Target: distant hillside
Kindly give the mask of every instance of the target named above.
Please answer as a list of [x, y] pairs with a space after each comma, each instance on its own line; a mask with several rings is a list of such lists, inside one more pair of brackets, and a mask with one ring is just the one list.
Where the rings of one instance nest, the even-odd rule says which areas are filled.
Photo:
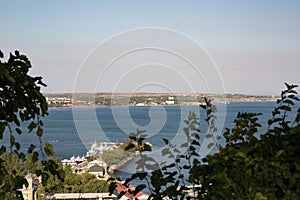
[[275, 101], [276, 98], [268, 96], [258, 96], [239, 94], [228, 94], [224, 95], [220, 94], [187, 94], [179, 93], [181, 94], [161, 93], [95, 93], [97, 94], [89, 93], [59, 93], [55, 94], [54, 93], [50, 94], [45, 94], [47, 100], [50, 107], [61, 107], [84, 106], [120, 106], [124, 105], [137, 106], [145, 106], [168, 105], [197, 105], [203, 102], [204, 97], [212, 98], [215, 102], [219, 102], [223, 103], [241, 101]]

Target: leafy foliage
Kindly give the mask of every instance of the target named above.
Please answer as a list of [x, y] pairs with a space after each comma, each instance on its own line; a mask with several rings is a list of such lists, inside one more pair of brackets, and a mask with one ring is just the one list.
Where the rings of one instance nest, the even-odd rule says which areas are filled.
[[118, 148], [105, 150], [102, 153], [102, 158], [105, 162], [105, 163], [109, 165], [113, 165], [117, 164], [122, 160], [129, 157], [130, 155], [130, 153], [119, 147]]
[[62, 175], [66, 178], [63, 180], [56, 175], [49, 174], [49, 179], [48, 177], [47, 183], [40, 187], [39, 186], [38, 195], [40, 199], [43, 195], [41, 194], [58, 193], [94, 193], [107, 192], [108, 190], [108, 183], [104, 180], [100, 180], [94, 175], [90, 174], [86, 172], [82, 174], [76, 174], [74, 173], [69, 165], [65, 166], [62, 165], [61, 160], [57, 159], [53, 161], [58, 164], [57, 168], [62, 170], [64, 174]]
[[[286, 84], [287, 89], [281, 92], [281, 98], [277, 101], [277, 105], [272, 112], [272, 117], [268, 122], [269, 127], [267, 132], [258, 136], [258, 130], [261, 125], [258, 118], [262, 113], [238, 113], [234, 123], [234, 127], [230, 129], [226, 128], [224, 135], [226, 142], [226, 146], [219, 146], [219, 152], [212, 155], [208, 155], [203, 160], [198, 153], [200, 146], [200, 139], [201, 133], [198, 129], [199, 119], [192, 112], [185, 122], [187, 126], [183, 130], [187, 138], [187, 143], [181, 144], [189, 148], [184, 154], [177, 151], [177, 145], [170, 144], [168, 140], [164, 139], [167, 147], [162, 150], [162, 155], [174, 159], [174, 163], [167, 165], [163, 163], [154, 163], [160, 166], [158, 170], [133, 174], [123, 185], [128, 187], [130, 182], [135, 179], [144, 180], [146, 184], [136, 187], [140, 190], [146, 187], [150, 193], [149, 199], [162, 199], [166, 197], [173, 199], [284, 199], [299, 199], [300, 195], [299, 182], [300, 184], [300, 159], [299, 155], [300, 137], [300, 107], [293, 113], [293, 109], [299, 105], [299, 99], [295, 90], [293, 90], [298, 86]], [[206, 104], [200, 106], [206, 111], [209, 130], [205, 137], [214, 137], [212, 133], [216, 130], [214, 124], [216, 118], [214, 114], [216, 110], [212, 105], [210, 100], [205, 100]]]
[[299, 117], [300, 109], [298, 108], [294, 121], [289, 121], [288, 116], [294, 107], [290, 107], [299, 100], [294, 89], [297, 86], [286, 84], [288, 90], [282, 91], [281, 98], [277, 102], [277, 106], [272, 113], [272, 119], [268, 120], [269, 130], [258, 139], [254, 135], [260, 125], [257, 121], [258, 114], [254, 113], [239, 113], [235, 123], [235, 127], [231, 130], [227, 129], [224, 135], [226, 139], [226, 146], [221, 149], [219, 153], [209, 156], [205, 160], [208, 165], [194, 166], [204, 175], [202, 181], [201, 194], [206, 194], [202, 197], [207, 199], [218, 198], [251, 199], [298, 199], [300, 194], [299, 186], [297, 186], [300, 182], [300, 162], [299, 155], [300, 136]]
[[[8, 61], [4, 62], [1, 60], [5, 57], [0, 50], [0, 140], [3, 139], [4, 134], [9, 134], [9, 144], [0, 146], [0, 199], [22, 199], [21, 193], [18, 189], [28, 184], [25, 178], [26, 173], [34, 173], [41, 176], [46, 183], [49, 173], [59, 175], [61, 172], [57, 170], [56, 164], [51, 160], [46, 160], [44, 153], [49, 156], [53, 156], [53, 147], [48, 143], [43, 147], [42, 137], [43, 135], [43, 122], [40, 118], [47, 115], [48, 106], [45, 98], [40, 91], [42, 86], [46, 86], [42, 81], [42, 77], [31, 77], [28, 73], [30, 68], [32, 67], [30, 62], [26, 56], [21, 54], [17, 51], [9, 56]], [[21, 145], [16, 141], [15, 134], [24, 134], [20, 126], [26, 122], [29, 134], [34, 131], [40, 142], [38, 151], [33, 144], [28, 147], [28, 155], [21, 151]], [[40, 164], [38, 160], [40, 153], [43, 160]], [[8, 145], [9, 151], [5, 151]]]
[[[199, 140], [200, 138], [199, 119], [194, 112], [190, 112], [187, 120], [184, 121], [186, 126], [183, 130], [185, 134], [187, 142], [180, 145], [170, 143], [167, 139], [163, 139], [163, 140], [167, 146], [162, 150], [162, 156], [168, 159], [174, 159], [174, 163], [170, 164], [166, 164], [166, 162], [158, 163], [152, 158], [144, 154], [144, 139], [146, 136], [143, 131], [138, 131], [130, 137], [135, 142], [134, 146], [139, 153], [139, 159], [137, 162], [137, 170], [139, 173], [134, 174], [123, 183], [123, 186], [130, 188], [129, 182], [135, 179], [145, 180], [146, 184], [139, 185], [132, 193], [137, 193], [146, 187], [150, 192], [149, 199], [161, 199], [165, 198], [176, 199], [184, 199], [188, 197], [187, 192], [186, 194], [187, 188], [184, 186], [189, 183], [188, 177], [184, 177], [184, 173], [191, 169], [194, 164], [200, 163], [198, 151], [200, 146]], [[209, 126], [208, 137], [213, 137], [213, 134], [216, 130], [213, 124], [216, 118], [213, 114], [217, 109], [211, 104], [211, 100], [205, 98], [206, 106], [202, 106], [208, 114], [206, 119]], [[187, 147], [187, 151], [184, 155], [180, 150], [181, 147]], [[110, 187], [110, 192], [113, 192], [114, 187]], [[196, 189], [197, 185], [192, 184]], [[114, 181], [111, 185], [115, 185]]]

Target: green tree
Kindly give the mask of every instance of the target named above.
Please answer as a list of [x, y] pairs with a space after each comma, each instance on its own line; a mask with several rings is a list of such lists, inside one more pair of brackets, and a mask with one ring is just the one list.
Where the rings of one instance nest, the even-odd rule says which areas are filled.
[[[226, 130], [224, 134], [226, 141], [226, 146], [220, 149], [219, 153], [209, 156], [203, 161], [208, 164], [194, 166], [193, 172], [197, 172], [198, 177], [202, 178], [201, 182], [202, 186], [200, 194], [206, 194], [198, 196], [207, 199], [219, 199], [223, 198], [230, 199], [299, 199], [300, 195], [299, 182], [300, 184], [300, 159], [299, 155], [300, 137], [300, 115], [299, 100], [294, 89], [298, 86], [286, 84], [287, 89], [281, 92], [281, 97], [277, 102], [277, 106], [272, 113], [272, 117], [268, 122], [269, 129], [266, 133], [261, 135], [259, 139], [253, 134], [257, 133], [257, 128], [261, 126], [258, 122], [258, 117], [259, 113], [238, 113], [237, 117], [234, 121], [234, 128]], [[298, 107], [293, 118], [291, 111]]]
[[39, 187], [38, 194], [38, 199], [42, 199], [43, 198], [42, 194], [55, 193], [89, 193], [108, 192], [108, 188], [109, 184], [104, 180], [100, 180], [94, 175], [90, 174], [86, 172], [82, 174], [76, 174], [74, 173], [69, 165], [65, 166], [62, 165], [59, 159], [58, 158], [56, 163], [59, 163], [58, 169], [63, 169], [65, 173], [65, 178], [63, 181], [55, 176], [51, 174], [46, 185]]
[[112, 149], [108, 149], [103, 151], [101, 156], [104, 161], [109, 165], [111, 165], [118, 164], [121, 160], [130, 156], [130, 152], [126, 151], [121, 147], [119, 147]]
[[[33, 77], [27, 74], [32, 66], [30, 62], [26, 56], [21, 54], [17, 51], [13, 54], [11, 53], [7, 61], [1, 61], [5, 57], [0, 50], [0, 140], [3, 139], [4, 134], [8, 134], [9, 140], [9, 145], [1, 145], [0, 150], [0, 199], [22, 199], [22, 195], [18, 188], [22, 188], [23, 185], [27, 186], [27, 182], [25, 178], [26, 173], [34, 173], [42, 176], [43, 182], [46, 182], [50, 174], [56, 174], [62, 178], [62, 172], [56, 170], [56, 165], [50, 160], [46, 160], [45, 155], [52, 156], [54, 152], [50, 144], [42, 142], [43, 128], [43, 122], [41, 118], [48, 114], [47, 112], [48, 106], [45, 98], [40, 91], [42, 87], [46, 86], [42, 81], [42, 77]], [[28, 132], [34, 132], [39, 140], [39, 147], [37, 151], [35, 144], [29, 145], [27, 155], [22, 151], [20, 143], [16, 140], [15, 135], [23, 133], [21, 125], [27, 123]], [[38, 159], [40, 154], [43, 160], [38, 168]]]
[[[171, 144], [165, 138], [164, 141], [168, 147], [162, 150], [162, 156], [167, 156], [174, 159], [174, 163], [166, 166], [159, 163], [151, 164], [162, 167], [158, 170], [147, 173], [143, 172], [134, 174], [130, 178], [125, 181], [124, 186], [129, 186], [130, 181], [137, 179], [145, 180], [146, 184], [140, 185], [131, 193], [135, 194], [146, 187], [150, 192], [150, 198], [157, 199], [162, 199], [165, 197], [172, 199], [259, 199], [263, 200], [268, 199], [299, 199], [300, 195], [300, 159], [299, 155], [300, 151], [300, 116], [299, 99], [294, 89], [298, 86], [286, 84], [286, 90], [282, 91], [280, 100], [278, 99], [277, 104], [272, 113], [272, 117], [268, 122], [269, 127], [267, 132], [258, 136], [258, 130], [261, 125], [258, 118], [262, 113], [238, 113], [234, 123], [234, 127], [230, 129], [227, 127], [223, 135], [226, 141], [225, 146], [218, 146], [219, 150], [218, 153], [206, 156], [202, 161], [199, 157], [198, 150], [200, 146], [199, 142], [201, 133], [198, 129], [199, 120], [192, 112], [185, 122], [187, 127], [183, 129], [187, 137], [187, 143], [181, 144], [189, 147], [187, 152], [182, 154], [176, 150], [177, 145]], [[214, 125], [216, 118], [214, 114], [216, 110], [209, 100], [205, 99], [206, 105], [200, 106], [206, 110], [208, 127], [209, 130], [205, 137], [212, 137], [212, 133], [216, 130]], [[144, 156], [141, 151], [141, 160], [143, 160], [143, 165], [137, 165], [144, 167], [144, 171], [152, 168], [147, 166], [147, 162], [151, 159]], [[116, 182], [112, 182], [110, 186], [111, 193], [116, 186]]]

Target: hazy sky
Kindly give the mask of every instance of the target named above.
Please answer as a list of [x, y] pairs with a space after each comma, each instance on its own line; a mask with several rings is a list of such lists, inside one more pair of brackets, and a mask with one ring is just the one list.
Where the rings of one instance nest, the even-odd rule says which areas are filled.
[[[91, 0], [87, 1], [66, 0], [62, 1], [8, 1], [0, 0], [0, 49], [6, 54], [17, 49], [28, 56], [32, 62], [33, 66], [30, 74], [43, 76], [48, 86], [43, 92], [72, 92], [78, 70], [92, 50], [103, 41], [121, 32], [133, 29], [147, 27], [160, 27], [178, 31], [197, 41], [208, 53], [219, 69], [219, 74], [223, 81], [226, 92], [231, 93], [262, 94], [279, 94], [284, 82], [300, 84], [300, 1], [262, 1], [258, 0], [252, 1], [114, 1]], [[148, 79], [158, 84], [151, 84], [144, 88], [147, 91], [154, 91], [162, 85], [169, 87], [170, 91], [181, 91], [179, 78], [184, 74], [180, 72], [176, 74], [168, 73], [165, 69], [172, 70], [172, 63], [168, 63], [169, 67], [161, 68], [155, 66], [151, 69], [144, 66], [135, 72], [137, 76], [147, 72]], [[113, 75], [123, 65], [115, 65], [115, 70], [105, 78], [98, 77], [98, 83], [102, 86], [95, 86], [100, 90], [112, 90], [112, 84], [117, 83], [121, 76], [124, 80], [135, 77], [124, 69], [121, 75]], [[134, 38], [123, 43], [115, 43], [110, 53], [121, 46], [129, 47]], [[160, 84], [157, 74], [168, 79], [170, 85]], [[188, 48], [183, 43], [174, 41], [174, 45], [180, 49]], [[92, 91], [96, 88], [82, 87], [82, 90]], [[99, 71], [96, 61], [90, 63]], [[197, 80], [192, 80], [191, 84], [195, 86]], [[137, 91], [143, 91], [142, 85], [135, 86], [142, 89]], [[204, 80], [199, 80], [199, 84], [203, 84]], [[187, 71], [182, 64], [182, 71]], [[105, 51], [101, 56], [106, 56]], [[210, 88], [215, 87], [210, 83]], [[150, 64], [150, 60], [144, 64]], [[109, 81], [119, 79], [115, 82]], [[196, 78], [192, 76], [187, 78]]]

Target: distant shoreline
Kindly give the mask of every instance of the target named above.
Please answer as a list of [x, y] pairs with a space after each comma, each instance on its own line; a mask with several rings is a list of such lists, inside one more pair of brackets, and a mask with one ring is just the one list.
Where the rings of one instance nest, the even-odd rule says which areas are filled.
[[[154, 107], [152, 106], [156, 107], [160, 106], [164, 107], [181, 106], [197, 106], [203, 104], [198, 102], [199, 103], [193, 102], [195, 103], [187, 104], [181, 104], [163, 105], [82, 105], [58, 106], [49, 106], [49, 108], [95, 108], [112, 107]], [[218, 104], [222, 104], [239, 103], [243, 102], [248, 103], [259, 103], [272, 102], [276, 102], [277, 99], [271, 99], [269, 100], [237, 100], [225, 102], [217, 101], [216, 101], [212, 103]]]
[[63, 94], [45, 94], [46, 99], [48, 103], [49, 107], [67, 107], [71, 108], [90, 107], [118, 106], [193, 106], [205, 103], [205, 98], [212, 99], [216, 103], [223, 103], [227, 104], [231, 102], [255, 102], [276, 101], [275, 96], [254, 96], [239, 94], [184, 94], [150, 93], [116, 93], [113, 94], [109, 93], [98, 93], [94, 94], [84, 93], [78, 93], [74, 94], [70, 93]]

